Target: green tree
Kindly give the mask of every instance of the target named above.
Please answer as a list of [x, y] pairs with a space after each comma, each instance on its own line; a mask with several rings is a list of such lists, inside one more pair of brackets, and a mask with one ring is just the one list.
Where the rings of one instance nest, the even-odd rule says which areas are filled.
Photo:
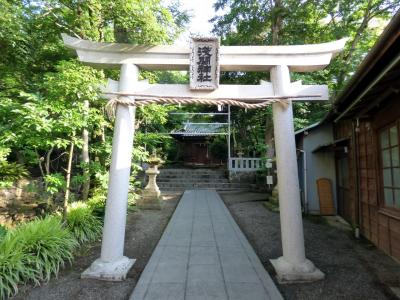
[[[76, 37], [105, 42], [121, 41], [145, 44], [160, 44], [171, 43], [183, 29], [188, 19], [186, 13], [180, 11], [178, 2], [167, 8], [160, 0], [145, 1], [141, 0], [115, 1], [106, 0], [68, 1], [51, 0], [41, 1], [24, 1], [0, 0], [0, 46], [2, 50], [0, 57], [0, 150], [7, 154], [7, 161], [17, 161], [33, 170], [39, 170], [46, 183], [60, 182], [59, 173], [65, 177], [65, 183], [53, 185], [66, 190], [66, 200], [72, 184], [83, 184], [82, 197], [87, 198], [88, 175], [94, 179], [93, 184], [102, 186], [109, 164], [113, 124], [105, 117], [104, 108], [106, 101], [100, 97], [99, 87], [104, 84], [106, 77], [118, 78], [115, 71], [103, 71], [84, 66], [73, 58], [73, 52], [65, 48], [61, 39], [61, 33], [66, 33]], [[168, 109], [151, 107], [140, 110], [138, 119], [143, 123], [162, 124], [165, 120]], [[161, 78], [166, 75], [148, 73], [143, 73], [145, 77]], [[77, 158], [81, 155], [83, 163]]]
[[[307, 74], [294, 73], [291, 80], [301, 80], [308, 84], [328, 84], [333, 95], [338, 93], [352, 74], [375, 41], [382, 30], [383, 26], [400, 7], [400, 2], [396, 0], [362, 0], [358, 1], [350, 0], [339, 1], [327, 0], [320, 1], [310, 0], [301, 1], [289, 0], [252, 0], [248, 1], [232, 0], [217, 0], [214, 5], [216, 11], [225, 10], [223, 14], [215, 17], [211, 20], [214, 24], [214, 33], [222, 36], [222, 45], [285, 45], [321, 43], [348, 37], [349, 41], [344, 51], [323, 71]], [[266, 143], [272, 146], [273, 133], [271, 109], [267, 109], [248, 112], [233, 110], [237, 122], [234, 129], [235, 134], [239, 134], [243, 143], [252, 145], [257, 135], [257, 140], [262, 143], [262, 132], [266, 132], [264, 138]], [[294, 103], [295, 128], [300, 128], [320, 120], [330, 107], [330, 103], [324, 104], [307, 102], [309, 103]], [[222, 77], [222, 82], [228, 82], [258, 84], [260, 79], [267, 79], [268, 74], [226, 72]], [[243, 134], [249, 127], [254, 129], [252, 134]]]

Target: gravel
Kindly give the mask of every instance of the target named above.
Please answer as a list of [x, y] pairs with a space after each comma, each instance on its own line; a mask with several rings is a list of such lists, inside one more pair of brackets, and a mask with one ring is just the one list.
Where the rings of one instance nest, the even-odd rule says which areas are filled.
[[357, 240], [352, 236], [352, 232], [344, 225], [333, 226], [322, 217], [309, 217], [303, 218], [306, 250], [306, 255], [326, 276], [325, 280], [317, 282], [304, 284], [286, 284], [282, 285], [277, 282], [273, 268], [268, 260], [282, 256], [279, 213], [268, 211], [263, 204], [266, 198], [266, 194], [241, 192], [243, 193], [224, 193], [220, 194], [231, 213], [260, 258], [265, 268], [271, 275], [285, 299], [369, 299], [398, 299], [389, 287], [400, 287], [400, 264], [385, 254], [363, 238]]

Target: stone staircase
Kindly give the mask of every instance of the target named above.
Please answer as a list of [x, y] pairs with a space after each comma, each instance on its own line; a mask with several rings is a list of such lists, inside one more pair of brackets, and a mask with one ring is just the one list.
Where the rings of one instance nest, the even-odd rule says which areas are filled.
[[230, 183], [227, 178], [226, 170], [220, 169], [173, 169], [168, 168], [164, 169], [160, 169], [160, 173], [157, 177], [157, 184], [161, 191], [181, 191], [189, 189], [213, 189], [221, 191], [236, 190], [250, 190], [253, 188], [253, 184], [243, 183]]

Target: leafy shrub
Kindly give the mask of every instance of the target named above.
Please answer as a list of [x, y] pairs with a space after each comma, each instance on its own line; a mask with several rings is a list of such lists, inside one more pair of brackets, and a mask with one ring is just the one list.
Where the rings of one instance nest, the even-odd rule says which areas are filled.
[[46, 187], [46, 192], [51, 193], [49, 194], [54, 195], [56, 194], [64, 189], [65, 189], [66, 183], [63, 174], [59, 173], [54, 173], [45, 176], [44, 179]]
[[4, 188], [9, 187], [16, 181], [28, 175], [28, 172], [24, 166], [20, 164], [12, 162], [8, 162], [7, 157], [11, 152], [10, 148], [5, 147], [0, 144], [0, 188]]
[[2, 161], [0, 159], [0, 188], [4, 188], [9, 187], [16, 181], [28, 175], [28, 172], [24, 166], [20, 164], [12, 162]]
[[67, 212], [67, 225], [70, 230], [76, 239], [79, 243], [83, 243], [97, 240], [100, 236], [102, 232], [102, 223], [99, 218], [92, 214], [92, 208], [84, 202], [77, 201], [69, 205]]
[[221, 160], [223, 160], [227, 159], [227, 143], [225, 138], [217, 137], [213, 139], [209, 146], [210, 152], [214, 158]]
[[18, 244], [26, 258], [26, 267], [37, 271], [38, 280], [48, 281], [51, 275], [58, 273], [60, 265], [63, 266], [65, 261], [71, 262], [74, 248], [79, 245], [68, 230], [62, 226], [61, 219], [57, 216], [48, 216], [42, 219], [37, 219], [21, 225], [14, 230], [10, 232], [11, 238], [16, 239]]
[[39, 219], [23, 224], [8, 232], [0, 244], [0, 297], [5, 298], [17, 293], [17, 284], [28, 281], [32, 281], [37, 284], [41, 281], [48, 281], [52, 274], [57, 274], [60, 266], [64, 265], [65, 261], [71, 261], [73, 257], [73, 250], [78, 244], [70, 232], [62, 226], [61, 218], [57, 216], [48, 216], [42, 219]]
[[89, 207], [91, 208], [92, 212], [93, 215], [101, 219], [103, 219], [104, 218], [106, 201], [106, 196], [102, 193], [97, 193], [95, 192], [93, 197], [92, 197], [86, 202]]
[[34, 280], [35, 278], [36, 272], [30, 268], [26, 267], [25, 264], [26, 260], [24, 259], [24, 255], [19, 246], [16, 239], [9, 234], [7, 234], [1, 242], [0, 245], [0, 299], [5, 299], [17, 293], [18, 289], [18, 284], [26, 280]]

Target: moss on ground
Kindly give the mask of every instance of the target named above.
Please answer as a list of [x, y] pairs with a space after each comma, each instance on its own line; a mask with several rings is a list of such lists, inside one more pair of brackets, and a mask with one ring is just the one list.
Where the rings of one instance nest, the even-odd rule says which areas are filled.
[[279, 212], [279, 205], [276, 203], [269, 201], [264, 201], [263, 203], [264, 207], [268, 209], [269, 211], [274, 212]]

